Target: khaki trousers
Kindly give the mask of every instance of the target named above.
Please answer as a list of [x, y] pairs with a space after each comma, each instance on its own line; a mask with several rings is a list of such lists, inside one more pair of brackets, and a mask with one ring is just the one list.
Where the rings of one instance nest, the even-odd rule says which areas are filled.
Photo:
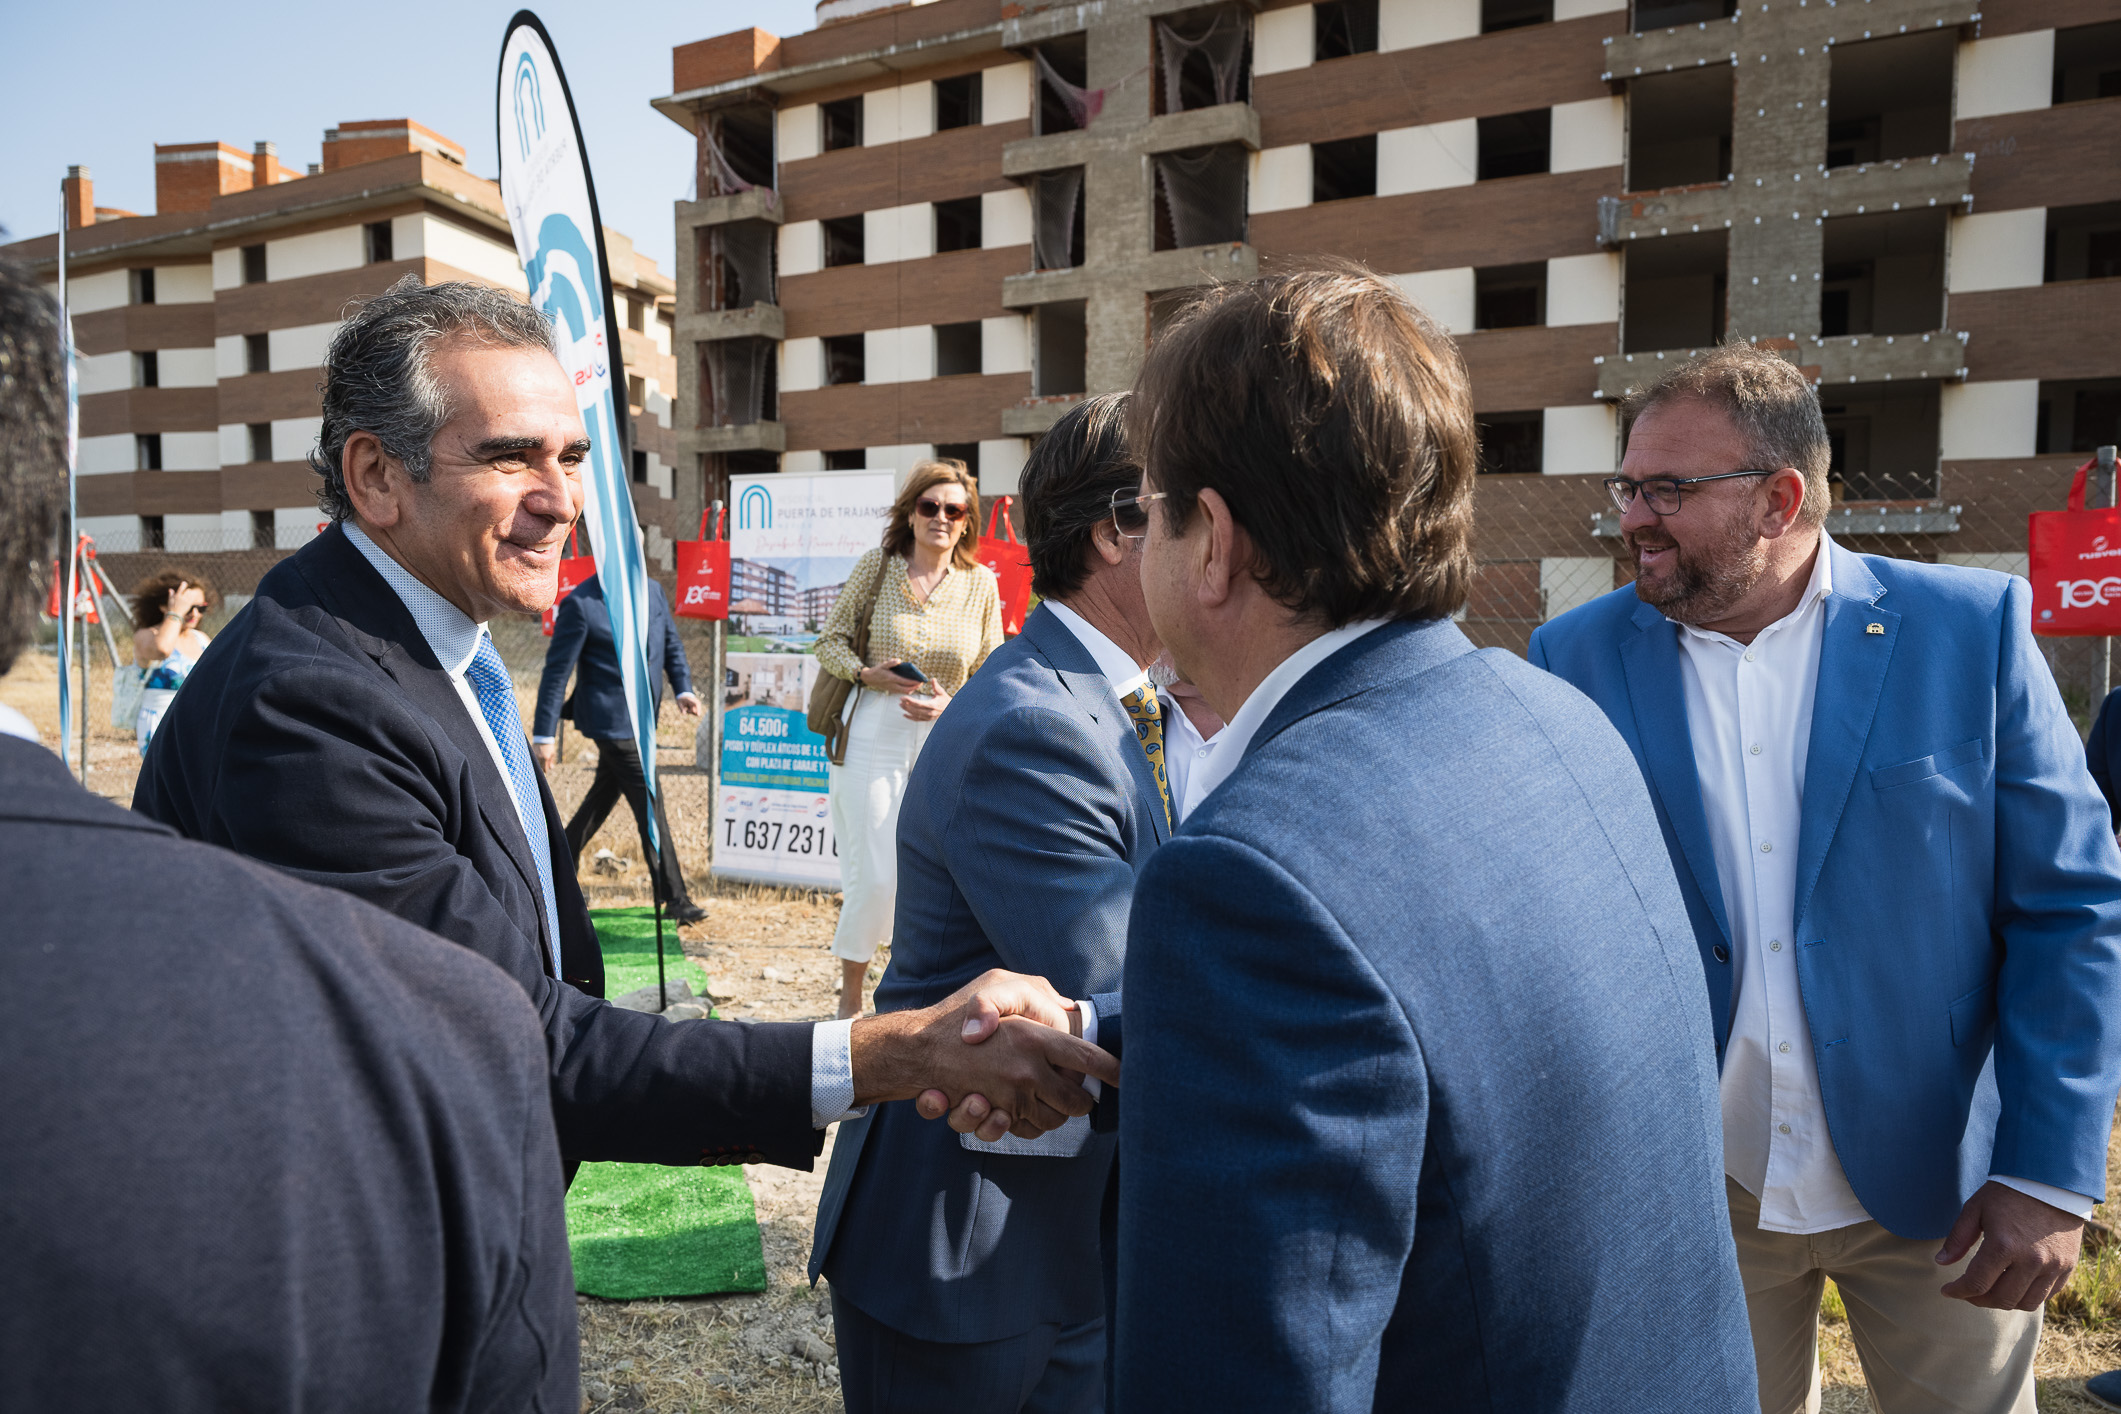
[[1841, 1293], [1875, 1410], [1896, 1414], [2036, 1414], [2033, 1365], [2041, 1330], [2041, 1313], [1982, 1309], [1938, 1294], [1967, 1264], [1941, 1268], [1932, 1258], [1942, 1242], [1898, 1238], [1873, 1221], [1804, 1236], [1760, 1230], [1758, 1199], [1727, 1177], [1729, 1206], [1755, 1350], [1763, 1414], [1818, 1414], [1820, 1397], [1817, 1325], [1825, 1278], [1832, 1277]]

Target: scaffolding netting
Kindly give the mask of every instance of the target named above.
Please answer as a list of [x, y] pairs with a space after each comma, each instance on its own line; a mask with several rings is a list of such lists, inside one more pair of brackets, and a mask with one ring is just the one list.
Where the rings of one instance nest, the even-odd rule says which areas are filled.
[[1183, 81], [1186, 60], [1197, 54], [1205, 61], [1211, 74], [1214, 104], [1229, 104], [1239, 100], [1246, 35], [1245, 20], [1233, 8], [1218, 9], [1210, 19], [1187, 24], [1188, 33], [1172, 21], [1155, 21], [1163, 81], [1163, 111], [1176, 112], [1191, 106], [1185, 100]]
[[1038, 269], [1066, 269], [1077, 264], [1074, 238], [1077, 212], [1082, 190], [1083, 171], [1080, 167], [1038, 174], [1034, 183], [1034, 258]]
[[1077, 86], [1061, 76], [1040, 50], [1034, 49], [1032, 55], [1037, 72], [1042, 80], [1063, 104], [1077, 128], [1085, 128], [1100, 114], [1106, 90]]
[[716, 307], [731, 310], [775, 302], [772, 275], [774, 230], [764, 223], [746, 221], [713, 228], [708, 248], [719, 278]]
[[1235, 145], [1220, 145], [1186, 152], [1156, 154], [1153, 160], [1175, 244], [1184, 247], [1242, 241], [1245, 236], [1245, 149]]
[[710, 402], [708, 426], [744, 426], [762, 421], [769, 343], [759, 339], [737, 339], [707, 343], [702, 350]]
[[776, 202], [777, 194], [771, 186], [748, 181], [740, 176], [725, 154], [716, 136], [713, 124], [703, 121], [697, 133], [698, 163], [698, 198], [736, 194], [756, 189], [764, 190], [769, 208]]

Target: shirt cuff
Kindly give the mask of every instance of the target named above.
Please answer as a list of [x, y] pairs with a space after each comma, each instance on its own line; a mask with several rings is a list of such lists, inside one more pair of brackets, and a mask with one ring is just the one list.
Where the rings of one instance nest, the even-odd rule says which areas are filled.
[[820, 1130], [835, 1122], [858, 1117], [866, 1113], [866, 1107], [853, 1107], [854, 1083], [851, 1067], [851, 1030], [853, 1018], [818, 1023], [813, 1027], [812, 1048], [812, 1127]]
[[2072, 1191], [2029, 1180], [1992, 1174], [1988, 1180], [2018, 1191], [2082, 1220], [2089, 1219], [2097, 1203], [2095, 1199]]
[[552, 744], [556, 738], [552, 736], [546, 736], [532, 735], [529, 740], [535, 745]]
[[[1099, 1017], [1094, 1003], [1089, 999], [1078, 999], [1076, 1004], [1082, 1019], [1082, 1039], [1093, 1045], [1097, 1044]], [[1095, 1098], [1101, 1098], [1102, 1082], [1094, 1077], [1086, 1076], [1082, 1082], [1084, 1087]]]

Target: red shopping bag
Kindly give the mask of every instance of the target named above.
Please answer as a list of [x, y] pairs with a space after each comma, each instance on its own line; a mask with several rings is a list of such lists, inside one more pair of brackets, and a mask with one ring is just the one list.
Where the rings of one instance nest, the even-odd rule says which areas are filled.
[[707, 513], [703, 511], [699, 540], [676, 543], [676, 592], [675, 613], [680, 616], [711, 620], [725, 620], [728, 614], [731, 565], [729, 543], [722, 536], [724, 513], [718, 513], [714, 533], [710, 539], [707, 530]]
[[[978, 561], [994, 572], [998, 580], [1005, 636], [1014, 636], [1021, 631], [1030, 605], [1032, 575], [1026, 548], [1018, 541], [1008, 514], [1013, 498], [1003, 495], [994, 500], [986, 533], [980, 539], [977, 551]], [[998, 524], [1001, 534], [994, 533]]]
[[569, 547], [574, 553], [561, 559], [558, 569], [558, 594], [553, 605], [545, 610], [542, 617], [542, 631], [545, 636], [553, 636], [558, 602], [563, 600], [581, 583], [596, 573], [596, 565], [593, 557], [580, 555], [575, 531], [570, 531]]
[[2088, 461], [2076, 469], [2065, 510], [2029, 514], [2029, 574], [2033, 587], [2033, 631], [2048, 636], [2121, 636], [2121, 508], [2085, 509], [2086, 478], [2095, 463]]

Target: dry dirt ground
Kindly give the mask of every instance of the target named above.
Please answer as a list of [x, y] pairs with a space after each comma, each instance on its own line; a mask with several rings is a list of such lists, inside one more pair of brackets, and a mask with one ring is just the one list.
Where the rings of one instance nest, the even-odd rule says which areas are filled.
[[[688, 1300], [615, 1302], [580, 1297], [584, 1411], [754, 1410], [767, 1414], [807, 1414], [841, 1408], [829, 1304], [823, 1284], [813, 1292], [805, 1277], [814, 1212], [826, 1159], [811, 1174], [759, 1165], [747, 1167], [762, 1231], [768, 1284], [764, 1293]], [[738, 885], [715, 886], [705, 877], [713, 807], [705, 776], [693, 767], [693, 723], [665, 707], [658, 755], [673, 827], [696, 899], [709, 910], [705, 921], [680, 933], [685, 952], [702, 963], [723, 1015], [760, 1020], [824, 1019], [836, 1012], [838, 964], [827, 949], [839, 908], [835, 897]], [[2080, 1392], [2085, 1376], [2121, 1366], [2121, 1245], [2088, 1252], [2070, 1289], [2052, 1304], [2038, 1364], [2042, 1414], [2090, 1414], [2098, 1408]], [[131, 734], [108, 727], [108, 670], [91, 687], [90, 787], [128, 804], [138, 767]], [[1825, 1414], [1863, 1414], [1870, 1406], [1852, 1341], [1830, 1288], [1821, 1342]], [[622, 804], [591, 845], [633, 863], [619, 876], [583, 874], [592, 907], [650, 902], [635, 825]], [[52, 659], [31, 653], [0, 684], [0, 700], [29, 714], [49, 742], [57, 735]], [[564, 818], [588, 787], [595, 749], [570, 736], [553, 784]], [[512, 643], [501, 645], [517, 673], [527, 721], [535, 686]], [[2117, 1135], [2110, 1168], [2121, 1178], [2121, 1135]], [[2101, 1216], [2119, 1211], [2111, 1190]]]

